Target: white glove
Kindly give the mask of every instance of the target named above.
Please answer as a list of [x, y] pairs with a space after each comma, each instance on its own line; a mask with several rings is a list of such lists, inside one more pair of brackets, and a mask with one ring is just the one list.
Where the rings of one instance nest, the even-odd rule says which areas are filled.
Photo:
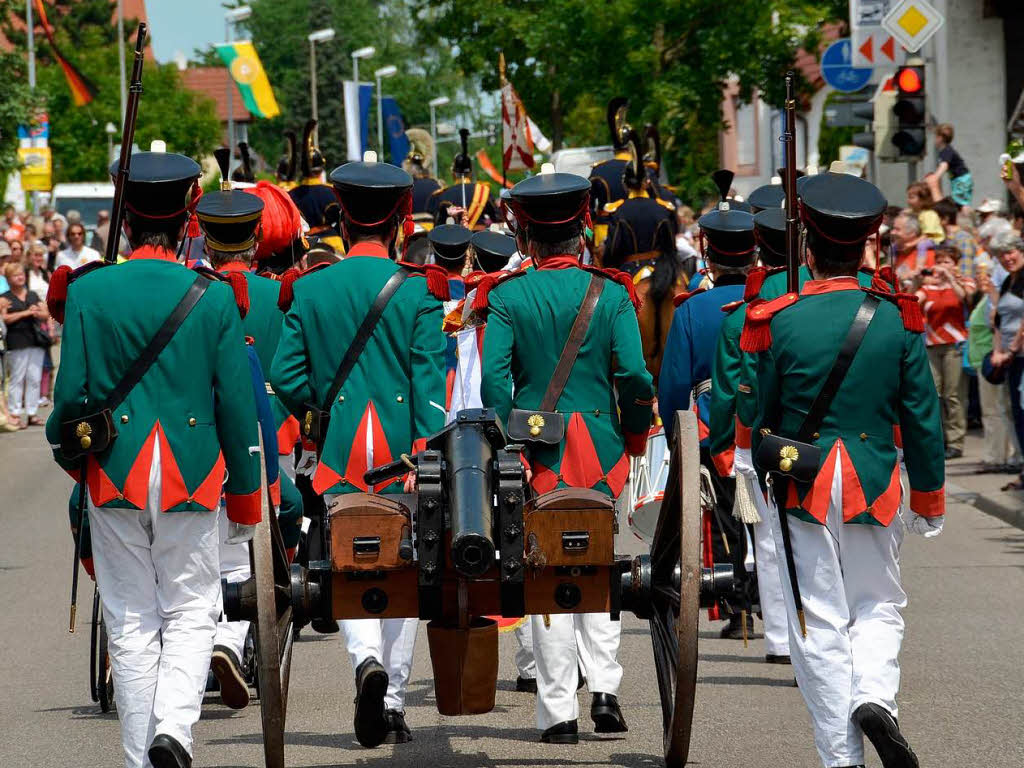
[[747, 448], [746, 449], [736, 447], [734, 454], [734, 469], [736, 475], [745, 477], [756, 476], [756, 471], [753, 465], [751, 453], [751, 449]]
[[317, 455], [315, 451], [309, 450], [304, 448], [300, 456], [296, 469], [296, 473], [305, 476], [312, 477], [317, 467]]
[[942, 531], [944, 520], [944, 516], [929, 517], [923, 517], [912, 511], [910, 511], [908, 516], [904, 517], [904, 522], [906, 529], [913, 533], [924, 536], [926, 538], [933, 538], [939, 535]]
[[224, 541], [225, 544], [242, 544], [251, 540], [255, 534], [256, 525], [248, 525], [234, 522], [229, 520], [227, 536]]

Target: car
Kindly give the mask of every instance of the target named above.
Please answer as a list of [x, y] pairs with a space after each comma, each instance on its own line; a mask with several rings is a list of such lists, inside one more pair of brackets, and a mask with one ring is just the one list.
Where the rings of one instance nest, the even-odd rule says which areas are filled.
[[90, 234], [95, 231], [98, 213], [102, 210], [111, 211], [114, 193], [114, 184], [107, 182], [78, 182], [76, 183], [59, 183], [54, 186], [51, 197], [51, 204], [56, 211], [66, 217], [69, 210], [76, 210], [81, 216], [82, 223]]

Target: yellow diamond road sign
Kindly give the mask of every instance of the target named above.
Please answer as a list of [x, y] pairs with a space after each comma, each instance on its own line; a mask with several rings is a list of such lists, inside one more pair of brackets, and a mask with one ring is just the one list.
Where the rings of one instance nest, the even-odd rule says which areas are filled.
[[944, 23], [944, 16], [926, 0], [900, 0], [890, 11], [883, 20], [882, 27], [888, 32], [909, 52], [915, 53], [927, 42]]

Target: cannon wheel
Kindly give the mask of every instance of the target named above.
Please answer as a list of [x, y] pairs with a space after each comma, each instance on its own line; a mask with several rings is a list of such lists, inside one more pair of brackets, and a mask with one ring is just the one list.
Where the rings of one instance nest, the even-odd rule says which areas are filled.
[[266, 768], [284, 768], [284, 734], [293, 640], [289, 566], [275, 511], [270, 501], [265, 465], [261, 462], [263, 466], [263, 505], [261, 522], [257, 526], [250, 544], [250, 559], [255, 580], [257, 604], [257, 620], [255, 624], [256, 661]]
[[[691, 411], [680, 411], [675, 415], [668, 482], [651, 550], [651, 611], [650, 626], [663, 718], [665, 764], [670, 768], [686, 766], [690, 742], [696, 683], [698, 629], [701, 575], [700, 542], [701, 527], [699, 443], [696, 417]], [[679, 569], [678, 585], [675, 580], [677, 565]]]

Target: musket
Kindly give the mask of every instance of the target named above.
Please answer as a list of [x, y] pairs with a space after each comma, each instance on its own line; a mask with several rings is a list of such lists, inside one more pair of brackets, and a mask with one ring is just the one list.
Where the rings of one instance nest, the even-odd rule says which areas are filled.
[[123, 220], [125, 187], [129, 177], [131, 157], [131, 150], [133, 143], [140, 96], [143, 92], [142, 75], [147, 24], [142, 22], [138, 27], [135, 51], [126, 107], [121, 134], [121, 147], [112, 206], [109, 233], [106, 248], [105, 260], [110, 263], [115, 263]]
[[[795, 137], [796, 113], [795, 90], [795, 73], [791, 71], [786, 74], [785, 127], [781, 140], [784, 145], [785, 168], [784, 177], [787, 261], [787, 291], [794, 293], [799, 292], [800, 236], [797, 208], [797, 179]], [[778, 488], [775, 496], [786, 564], [802, 636], [806, 638], [806, 624], [791, 542], [788, 514], [785, 508], [784, 495]], [[782, 482], [794, 482], [785, 478]]]

